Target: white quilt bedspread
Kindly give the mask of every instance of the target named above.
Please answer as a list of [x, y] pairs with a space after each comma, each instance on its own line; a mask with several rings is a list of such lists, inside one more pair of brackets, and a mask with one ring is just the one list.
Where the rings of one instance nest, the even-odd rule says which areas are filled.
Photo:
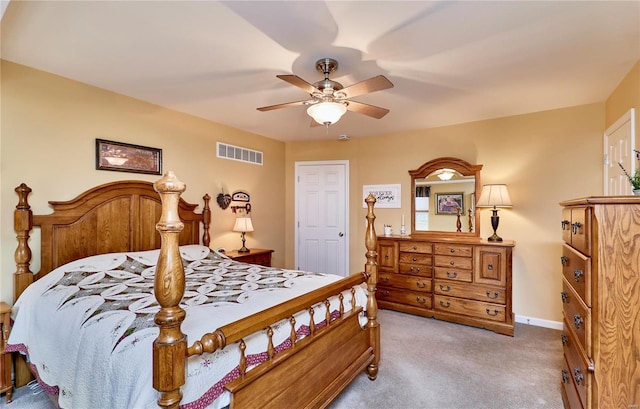
[[[14, 324], [6, 350], [27, 353], [31, 364], [36, 369], [39, 380], [50, 393], [57, 393], [61, 408], [156, 408], [157, 393], [152, 386], [152, 344], [159, 331], [152, 320], [159, 307], [153, 294], [153, 278], [159, 250], [142, 252], [99, 255], [72, 262], [53, 271], [27, 288], [13, 307]], [[186, 274], [186, 291], [181, 306], [188, 312], [181, 330], [187, 335], [189, 345], [206, 333], [244, 317], [340, 279], [338, 276], [262, 267], [235, 262], [205, 247], [193, 245], [180, 247]], [[239, 353], [237, 345], [229, 345], [224, 350], [189, 358], [186, 384], [183, 388], [182, 408], [189, 409], [226, 406], [230, 398], [222, 386], [237, 375]], [[245, 339], [249, 364], [255, 364], [266, 360], [266, 335], [258, 334]], [[273, 341], [278, 352], [287, 346], [290, 324], [286, 320], [273, 327], [275, 333]], [[300, 335], [308, 331], [309, 313], [296, 314], [296, 329]], [[323, 304], [317, 306], [314, 321], [322, 326], [326, 309]], [[366, 306], [366, 290], [357, 286], [356, 305]], [[351, 293], [345, 290], [345, 311], [350, 309]], [[331, 300], [331, 311], [340, 309], [338, 299]]]

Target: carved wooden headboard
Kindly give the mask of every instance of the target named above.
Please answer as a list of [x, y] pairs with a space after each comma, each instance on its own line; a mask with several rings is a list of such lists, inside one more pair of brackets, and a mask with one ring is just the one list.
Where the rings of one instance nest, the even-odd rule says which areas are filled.
[[[57, 267], [74, 260], [93, 255], [114, 252], [141, 251], [160, 248], [161, 244], [160, 234], [155, 230], [162, 211], [160, 199], [151, 182], [141, 181], [118, 181], [97, 186], [68, 201], [49, 201], [54, 213], [43, 215], [33, 215], [28, 202], [28, 196], [31, 190], [26, 184], [22, 184], [15, 189], [18, 194], [19, 201], [14, 214], [14, 224], [17, 235], [18, 245], [15, 254], [17, 269], [14, 280], [14, 300], [18, 297], [27, 286]], [[200, 244], [200, 223], [203, 223], [202, 243], [208, 247], [210, 241], [209, 230], [211, 215], [209, 204], [210, 196], [204, 195], [203, 213], [195, 213], [196, 204], [189, 204], [181, 198], [178, 213], [185, 226], [179, 237], [179, 245]], [[31, 252], [28, 241], [33, 226], [39, 226], [41, 230], [40, 254], [41, 260], [39, 273], [34, 276], [30, 270]]]

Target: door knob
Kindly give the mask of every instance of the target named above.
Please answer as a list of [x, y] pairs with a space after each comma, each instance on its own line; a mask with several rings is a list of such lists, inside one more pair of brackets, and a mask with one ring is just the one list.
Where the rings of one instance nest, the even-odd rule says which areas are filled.
[[337, 235], [339, 235], [339, 237], [343, 237], [344, 235], [345, 234], [341, 232]]

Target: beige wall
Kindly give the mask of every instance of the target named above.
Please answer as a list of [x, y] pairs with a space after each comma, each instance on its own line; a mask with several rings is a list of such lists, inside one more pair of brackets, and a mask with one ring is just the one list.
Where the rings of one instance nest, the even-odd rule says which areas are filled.
[[[500, 210], [501, 219], [499, 233], [503, 238], [516, 241], [513, 262], [514, 312], [518, 315], [559, 322], [561, 318], [561, 280], [559, 259], [561, 252], [560, 223], [560, 200], [602, 193], [601, 157], [604, 122], [604, 104], [589, 105], [425, 130], [348, 141], [287, 143], [286, 150], [287, 264], [293, 264], [293, 211], [294, 195], [293, 174], [296, 161], [319, 160], [350, 160], [350, 233], [350, 271], [361, 271], [364, 263], [364, 211], [360, 205], [363, 184], [401, 183], [402, 187], [402, 209], [377, 209], [376, 227], [388, 224], [399, 226], [402, 214], [410, 216], [410, 179], [408, 170], [417, 168], [425, 162], [441, 156], [455, 156], [472, 163], [483, 164], [482, 183], [507, 183], [514, 206], [512, 210]], [[481, 211], [481, 237], [491, 236], [490, 211]]]
[[[8, 62], [2, 61], [1, 97], [2, 101], [0, 201], [1, 252], [0, 299], [11, 302], [13, 298], [13, 255], [16, 245], [12, 216], [17, 200], [14, 188], [24, 181], [31, 187], [30, 203], [35, 213], [50, 213], [47, 200], [68, 200], [90, 187], [111, 181], [129, 179], [156, 181], [160, 176], [95, 170], [95, 139], [100, 138], [131, 143], [163, 149], [163, 170], [173, 170], [180, 179], [188, 185], [183, 197], [189, 202], [200, 203], [205, 192], [213, 196], [212, 246], [233, 249], [241, 246], [239, 234], [231, 232], [234, 217], [230, 209], [223, 211], [215, 203], [215, 197], [223, 187], [226, 193], [244, 189], [251, 194], [255, 233], [247, 233], [247, 246], [275, 249], [274, 264], [284, 265], [284, 239], [283, 230], [284, 208], [284, 143], [217, 124]], [[221, 141], [264, 152], [264, 165], [260, 166], [216, 158], [216, 141]], [[31, 241], [37, 248], [37, 235]]]

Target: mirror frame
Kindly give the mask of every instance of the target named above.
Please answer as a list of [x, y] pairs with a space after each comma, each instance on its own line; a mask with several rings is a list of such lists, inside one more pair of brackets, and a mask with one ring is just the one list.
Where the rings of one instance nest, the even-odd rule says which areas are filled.
[[432, 236], [436, 235], [439, 237], [480, 237], [480, 215], [476, 209], [475, 216], [474, 232], [425, 231], [415, 231], [415, 203], [416, 179], [425, 178], [436, 170], [447, 168], [454, 170], [465, 176], [475, 176], [475, 181], [476, 203], [481, 189], [481, 184], [480, 175], [483, 165], [473, 165], [461, 159], [450, 157], [441, 157], [425, 163], [417, 169], [408, 171], [411, 177], [411, 237]]

